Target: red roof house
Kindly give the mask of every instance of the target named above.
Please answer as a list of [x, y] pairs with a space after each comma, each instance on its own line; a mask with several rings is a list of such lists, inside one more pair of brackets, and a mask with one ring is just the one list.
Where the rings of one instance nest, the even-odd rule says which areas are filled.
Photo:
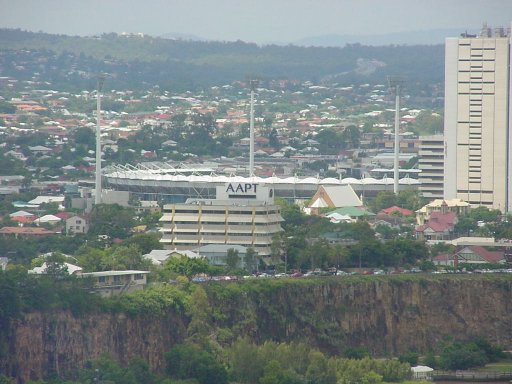
[[403, 216], [409, 216], [413, 215], [414, 212], [410, 210], [396, 206], [391, 206], [393, 207], [386, 208], [381, 210], [379, 213], [384, 213], [388, 215], [399, 213], [400, 214]]
[[450, 212], [444, 213], [436, 211], [431, 213], [429, 220], [424, 224], [416, 227], [416, 237], [420, 240], [445, 240], [450, 239], [454, 229], [454, 227], [457, 222], [457, 217], [454, 212]]
[[458, 263], [479, 264], [489, 263], [496, 264], [502, 264], [506, 262], [504, 251], [490, 251], [480, 246], [467, 246], [453, 254], [446, 253], [438, 255], [433, 258], [433, 262], [438, 265], [447, 265], [457, 267]]

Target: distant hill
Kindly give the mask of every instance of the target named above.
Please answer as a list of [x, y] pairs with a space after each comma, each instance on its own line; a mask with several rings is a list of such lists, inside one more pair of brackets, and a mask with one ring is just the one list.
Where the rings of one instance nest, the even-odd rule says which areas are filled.
[[179, 40], [198, 41], [207, 41], [207, 39], [198, 36], [193, 34], [189, 34], [174, 32], [169, 33], [163, 34], [159, 36], [161, 38], [175, 40]]
[[110, 83], [118, 89], [134, 89], [157, 85], [165, 89], [191, 89], [223, 84], [245, 79], [249, 76], [257, 76], [264, 80], [279, 79], [309, 80], [319, 82], [325, 79], [342, 84], [386, 82], [386, 75], [400, 74], [412, 80], [409, 84], [410, 89], [424, 87], [430, 84], [442, 84], [444, 72], [444, 45], [401, 46], [397, 45], [373, 47], [357, 44], [331, 48], [269, 45], [265, 46], [240, 41], [232, 42], [194, 41], [143, 36], [123, 36], [112, 33], [91, 37], [83, 37], [37, 33], [8, 29], [0, 29], [0, 76], [31, 77], [36, 72], [53, 84], [83, 89], [92, 86], [94, 74], [102, 71], [112, 75]]
[[294, 44], [301, 46], [339, 47], [343, 47], [347, 44], [358, 44], [374, 46], [393, 45], [429, 45], [444, 44], [445, 38], [450, 37], [455, 37], [459, 36], [461, 32], [467, 32], [460, 29], [434, 29], [436, 30], [414, 31], [386, 34], [374, 35], [338, 35], [334, 34], [308, 37], [295, 41]]

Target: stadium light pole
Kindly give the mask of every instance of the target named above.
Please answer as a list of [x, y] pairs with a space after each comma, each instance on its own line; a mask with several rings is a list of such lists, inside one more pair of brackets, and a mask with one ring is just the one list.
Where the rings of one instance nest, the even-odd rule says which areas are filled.
[[394, 152], [394, 195], [398, 194], [399, 190], [399, 135], [400, 113], [400, 92], [403, 87], [404, 79], [398, 76], [389, 76], [388, 81], [390, 90], [394, 93], [395, 97], [395, 123]]
[[250, 154], [249, 175], [250, 177], [254, 176], [254, 92], [258, 84], [258, 80], [250, 80]]
[[97, 124], [96, 129], [96, 164], [95, 187], [95, 204], [101, 204], [102, 187], [101, 172], [101, 120], [100, 116], [101, 110], [101, 92], [105, 78], [105, 74], [99, 74], [97, 84], [97, 101], [96, 120]]

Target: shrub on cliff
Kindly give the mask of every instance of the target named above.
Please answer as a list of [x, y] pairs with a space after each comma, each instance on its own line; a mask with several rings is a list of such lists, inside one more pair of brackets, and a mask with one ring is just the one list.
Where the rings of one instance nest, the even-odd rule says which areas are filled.
[[499, 346], [495, 346], [482, 338], [476, 338], [472, 341], [467, 343], [448, 341], [443, 344], [439, 359], [439, 364], [443, 369], [456, 370], [462, 370], [470, 368], [482, 366], [490, 362], [495, 361], [504, 356], [503, 348]]
[[166, 373], [173, 378], [180, 379], [195, 379], [201, 384], [224, 384], [228, 382], [227, 377], [227, 372], [224, 366], [216, 360], [212, 354], [191, 344], [179, 344], [174, 347], [164, 355], [166, 363]]

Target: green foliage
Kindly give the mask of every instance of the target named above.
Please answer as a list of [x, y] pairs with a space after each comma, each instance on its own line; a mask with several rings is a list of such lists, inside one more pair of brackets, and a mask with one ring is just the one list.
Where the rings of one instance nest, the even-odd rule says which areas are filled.
[[226, 264], [229, 270], [231, 270], [236, 269], [238, 265], [241, 260], [238, 250], [231, 248], [227, 250], [226, 263]]
[[135, 225], [134, 216], [134, 210], [130, 208], [125, 208], [117, 204], [101, 204], [99, 205], [95, 205], [91, 213], [91, 224], [89, 232], [90, 235], [106, 235], [112, 238], [125, 238], [129, 236], [131, 228]]
[[138, 291], [130, 294], [114, 297], [108, 300], [109, 307], [118, 312], [124, 312], [131, 315], [137, 315], [144, 314], [152, 316], [162, 315], [169, 310], [172, 309], [178, 312], [183, 312], [187, 304], [186, 299], [186, 293], [174, 286], [165, 284], [158, 286], [152, 286], [142, 291]]
[[447, 341], [442, 345], [438, 363], [441, 368], [451, 370], [462, 370], [470, 368], [479, 367], [503, 357], [504, 357], [503, 347], [493, 345], [483, 338], [475, 338], [474, 340], [466, 343]]
[[4, 375], [0, 374], [0, 384], [15, 384], [15, 382], [13, 378], [10, 378]]
[[166, 363], [166, 373], [170, 376], [177, 379], [195, 379], [201, 384], [223, 384], [227, 383], [227, 372], [224, 366], [216, 360], [212, 354], [205, 350], [203, 350], [192, 344], [178, 344], [169, 351], [164, 356]]
[[97, 383], [130, 384], [138, 384], [142, 383], [153, 384], [157, 382], [157, 378], [149, 369], [148, 363], [140, 358], [132, 359], [126, 367], [121, 366], [117, 361], [107, 355], [103, 355], [97, 359], [86, 362], [85, 367], [79, 371], [79, 383]]
[[189, 278], [195, 275], [202, 273], [206, 273], [209, 271], [210, 267], [207, 260], [204, 258], [189, 258], [185, 256], [175, 256], [177, 257], [172, 257], [167, 260], [163, 268], [179, 275], [185, 276]]
[[161, 235], [158, 233], [143, 233], [141, 234], [135, 234], [129, 237], [123, 241], [122, 245], [127, 246], [133, 245], [137, 247], [142, 254], [146, 254], [150, 252], [155, 249], [161, 249], [160, 239]]
[[409, 351], [399, 356], [399, 361], [402, 363], [407, 363], [412, 366], [414, 366], [418, 364], [419, 355], [417, 352]]

